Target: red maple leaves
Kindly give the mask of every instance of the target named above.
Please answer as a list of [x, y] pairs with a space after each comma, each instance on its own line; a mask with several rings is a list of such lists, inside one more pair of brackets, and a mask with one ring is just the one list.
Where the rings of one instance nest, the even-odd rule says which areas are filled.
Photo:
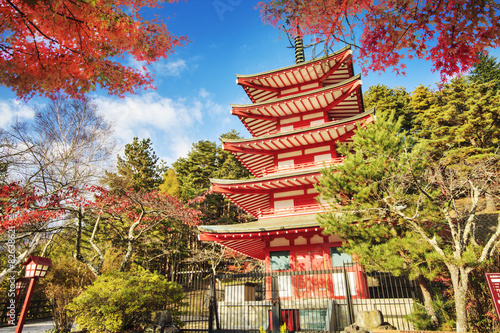
[[18, 228], [24, 226], [46, 222], [58, 218], [64, 213], [64, 209], [60, 206], [61, 200], [61, 193], [57, 193], [52, 195], [46, 196], [38, 194], [36, 190], [24, 187], [17, 183], [13, 183], [2, 186], [0, 192], [0, 234], [11, 228]]
[[186, 37], [174, 37], [167, 29], [166, 25], [157, 19], [144, 20], [139, 11], [145, 7], [158, 8], [161, 0], [91, 0], [83, 1], [61, 0], [1, 0], [0, 5], [0, 17], [2, 21], [0, 28], [0, 83], [13, 89], [19, 97], [28, 98], [36, 94], [53, 97], [59, 92], [63, 91], [73, 97], [82, 97], [84, 93], [95, 90], [99, 86], [112, 94], [120, 96], [128, 92], [133, 92], [138, 88], [152, 88], [152, 76], [145, 70], [125, 66], [117, 60], [129, 53], [135, 60], [150, 63], [167, 56], [177, 46], [181, 45], [187, 41]]
[[[364, 0], [311, 0], [306, 2], [297, 0], [279, 0], [259, 3], [264, 20], [275, 25], [281, 22], [286, 24], [285, 29], [293, 35], [297, 33], [298, 22], [300, 26], [300, 33], [317, 36], [318, 40], [325, 39], [328, 44], [339, 41], [349, 43], [359, 47], [360, 64], [363, 70], [383, 71], [391, 67], [397, 72], [404, 74], [405, 66], [402, 61], [415, 57], [432, 61], [434, 68], [444, 78], [470, 69], [477, 60], [478, 53], [487, 51], [489, 47], [500, 46], [500, 26], [498, 22], [499, 4], [494, 1], [465, 0], [435, 1], [384, 0], [380, 1]], [[358, 35], [360, 40], [356, 42]]]
[[94, 193], [95, 197], [93, 201], [87, 203], [87, 208], [91, 209], [106, 217], [108, 221], [116, 221], [130, 225], [136, 225], [135, 228], [144, 229], [151, 229], [159, 224], [173, 219], [183, 224], [190, 226], [194, 226], [200, 223], [199, 219], [200, 211], [189, 207], [188, 205], [177, 198], [161, 192], [155, 191], [140, 193], [131, 191], [122, 195], [113, 194], [104, 188], [100, 187], [91, 187], [90, 191]]
[[[156, 191], [145, 193], [130, 192], [123, 195], [116, 195], [101, 187], [89, 187], [86, 192], [71, 188], [48, 195], [39, 194], [36, 190], [22, 186], [18, 183], [12, 183], [1, 187], [0, 194], [0, 234], [11, 228], [18, 228], [33, 225], [42, 225], [46, 222], [53, 221], [80, 207], [88, 211], [93, 211], [105, 216], [110, 223], [124, 223], [124, 226], [131, 226], [135, 224], [134, 228], [148, 230], [164, 222], [173, 226], [177, 223], [168, 223], [173, 220], [189, 226], [194, 226], [199, 224], [200, 211], [192, 208], [180, 200], [167, 194]], [[89, 192], [95, 197], [89, 196]]]

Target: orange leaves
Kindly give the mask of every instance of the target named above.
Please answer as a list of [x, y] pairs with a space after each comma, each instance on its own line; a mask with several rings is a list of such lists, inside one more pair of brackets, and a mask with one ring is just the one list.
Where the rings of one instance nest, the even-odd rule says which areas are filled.
[[0, 7], [0, 17], [2, 21], [0, 28], [0, 83], [13, 89], [19, 97], [29, 98], [36, 94], [51, 97], [62, 91], [74, 97], [82, 97], [84, 93], [94, 90], [99, 86], [107, 90], [112, 94], [120, 96], [141, 88], [152, 88], [152, 80], [149, 74], [133, 68], [124, 66], [115, 61], [116, 57], [130, 55], [139, 61], [150, 63], [165, 57], [172, 52], [174, 48], [187, 42], [186, 37], [176, 37], [169, 33], [165, 24], [159, 20], [145, 21], [138, 12], [143, 7], [158, 7], [160, 1], [126, 0], [113, 1], [109, 0], [76, 1], [64, 0], [36, 1], [30, 6], [26, 0], [2, 0]]
[[[264, 20], [273, 24], [285, 23], [287, 31], [294, 35], [297, 27], [293, 23], [298, 18], [303, 34], [314, 35], [320, 39], [326, 39], [329, 44], [339, 40], [359, 47], [360, 64], [364, 72], [368, 69], [382, 72], [391, 67], [398, 72], [404, 72], [403, 61], [414, 57], [431, 60], [443, 79], [471, 68], [477, 60], [477, 52], [486, 52], [488, 47], [500, 47], [500, 26], [497, 21], [500, 11], [500, 4], [494, 1], [464, 0], [440, 1], [427, 0], [423, 1], [397, 0], [365, 1], [339, 0], [310, 0], [303, 6], [302, 1], [294, 0], [265, 1], [259, 4]], [[356, 28], [363, 28], [361, 33]]]

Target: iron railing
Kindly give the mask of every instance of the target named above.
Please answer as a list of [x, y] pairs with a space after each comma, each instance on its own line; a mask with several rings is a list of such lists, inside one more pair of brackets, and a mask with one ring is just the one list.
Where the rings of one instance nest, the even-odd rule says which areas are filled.
[[264, 176], [273, 174], [282, 173], [286, 173], [301, 170], [322, 167], [326, 167], [335, 164], [342, 164], [345, 157], [336, 157], [338, 158], [333, 158], [322, 160], [303, 163], [294, 164], [270, 167], [262, 170]]
[[414, 301], [420, 297], [416, 283], [405, 278], [392, 276], [385, 273], [364, 273], [358, 265], [347, 265], [337, 269], [313, 271], [233, 274], [211, 274], [207, 272], [180, 273], [178, 282], [184, 285], [188, 305], [184, 306], [182, 319], [185, 324], [183, 331], [213, 332], [246, 331], [257, 332], [260, 328], [276, 332], [284, 322], [291, 331], [339, 332], [354, 322], [357, 314], [361, 311], [381, 310], [386, 322], [402, 330], [409, 330], [413, 328], [405, 318], [413, 309]]

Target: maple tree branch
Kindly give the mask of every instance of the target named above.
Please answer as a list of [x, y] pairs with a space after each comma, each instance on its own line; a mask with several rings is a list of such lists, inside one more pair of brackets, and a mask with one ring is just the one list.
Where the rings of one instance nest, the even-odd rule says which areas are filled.
[[64, 14], [57, 12], [55, 13], [58, 14], [60, 16], [68, 19], [79, 23], [84, 24], [85, 22], [76, 18], [76, 17], [71, 11], [69, 7], [64, 2], [64, 6], [68, 11], [71, 15], [71, 17], [68, 16]]
[[100, 272], [102, 265], [104, 261], [104, 256], [101, 250], [97, 245], [95, 242], [95, 238], [101, 219], [101, 214], [99, 214], [99, 215], [94, 226], [92, 234], [89, 240], [89, 242], [99, 258], [99, 261], [96, 268]]
[[[28, 24], [34, 27], [42, 36], [51, 41], [72, 52], [77, 54], [81, 54], [81, 53], [69, 47], [68, 47], [54, 39], [48, 36], [38, 28], [39, 27], [30, 20], [26, 20], [26, 14], [20, 10], [17, 6], [10, 1], [12, 0], [6, 0], [21, 16], [26, 23], [26, 27], [29, 29], [33, 36], [35, 36], [34, 35], [33, 31], [28, 27]], [[36, 48], [36, 41], [35, 37], [32, 38], [34, 38], [35, 46]], [[38, 49], [37, 47], [37, 52], [39, 53]], [[43, 69], [43, 65], [41, 63], [42, 67]]]
[[[2, 44], [0, 44], [0, 50], [4, 53], [8, 54], [9, 55], [12, 57], [14, 57], [14, 54], [10, 52], [12, 51], [10, 50], [13, 50], [13, 48]], [[24, 53], [27, 54], [29, 53]]]
[[77, 233], [75, 245], [75, 252], [73, 256], [75, 259], [85, 264], [92, 272], [96, 277], [100, 275], [103, 262], [104, 262], [104, 257], [98, 247], [94, 247], [93, 242], [93, 238], [97, 229], [100, 219], [100, 214], [95, 224], [90, 242], [94, 249], [97, 253], [100, 260], [96, 265], [90, 260], [85, 257], [81, 252], [82, 221], [83, 219], [81, 208], [80, 208], [78, 216]]
[[42, 62], [40, 56], [40, 52], [38, 48], [38, 44], [36, 40], [36, 36], [34, 32], [32, 30], [29, 25], [30, 22], [25, 20], [23, 17], [23, 21], [25, 22], [26, 27], [30, 32], [33, 37], [33, 42], [36, 50], [37, 56], [38, 62], [39, 60], [40, 65], [44, 71], [46, 70], [43, 63]]
[[[108, 226], [111, 226], [117, 233], [122, 240], [125, 240], [126, 238], [126, 236], [121, 232], [119, 228], [112, 223], [108, 223]], [[122, 216], [118, 216], [110, 214], [110, 215], [113, 219], [122, 223], [122, 225], [124, 225], [123, 220], [121, 217]]]

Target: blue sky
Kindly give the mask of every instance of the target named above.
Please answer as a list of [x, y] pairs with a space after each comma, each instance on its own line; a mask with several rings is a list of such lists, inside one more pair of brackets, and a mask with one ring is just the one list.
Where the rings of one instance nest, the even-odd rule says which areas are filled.
[[[192, 41], [188, 45], [178, 48], [169, 58], [152, 65], [157, 90], [144, 92], [122, 98], [112, 97], [100, 92], [92, 93], [104, 117], [115, 124], [115, 136], [121, 146], [132, 141], [132, 137], [151, 138], [156, 154], [169, 165], [179, 157], [186, 155], [192, 144], [200, 140], [218, 141], [220, 135], [234, 128], [245, 137], [250, 136], [237, 117], [230, 115], [230, 103], [247, 104], [249, 100], [241, 87], [236, 85], [236, 74], [253, 74], [294, 64], [294, 54], [285, 35], [276, 28], [262, 23], [259, 12], [256, 8], [257, 0], [182, 0], [176, 4], [165, 4], [163, 9], [156, 12], [164, 18], [169, 29], [174, 35], [185, 35]], [[380, 83], [393, 87], [402, 86], [411, 91], [420, 84], [431, 86], [439, 80], [439, 74], [431, 72], [430, 64], [423, 61], [407, 62], [408, 70], [407, 76], [397, 76], [389, 72], [381, 74], [371, 73], [363, 77], [363, 92], [370, 86]], [[28, 119], [33, 116], [32, 108], [47, 101], [35, 98], [27, 103], [16, 100], [14, 94], [8, 90], [0, 87], [0, 127], [7, 127], [15, 118]], [[130, 65], [139, 65], [128, 59], [124, 60]], [[358, 74], [360, 70], [355, 63], [355, 70]]]

